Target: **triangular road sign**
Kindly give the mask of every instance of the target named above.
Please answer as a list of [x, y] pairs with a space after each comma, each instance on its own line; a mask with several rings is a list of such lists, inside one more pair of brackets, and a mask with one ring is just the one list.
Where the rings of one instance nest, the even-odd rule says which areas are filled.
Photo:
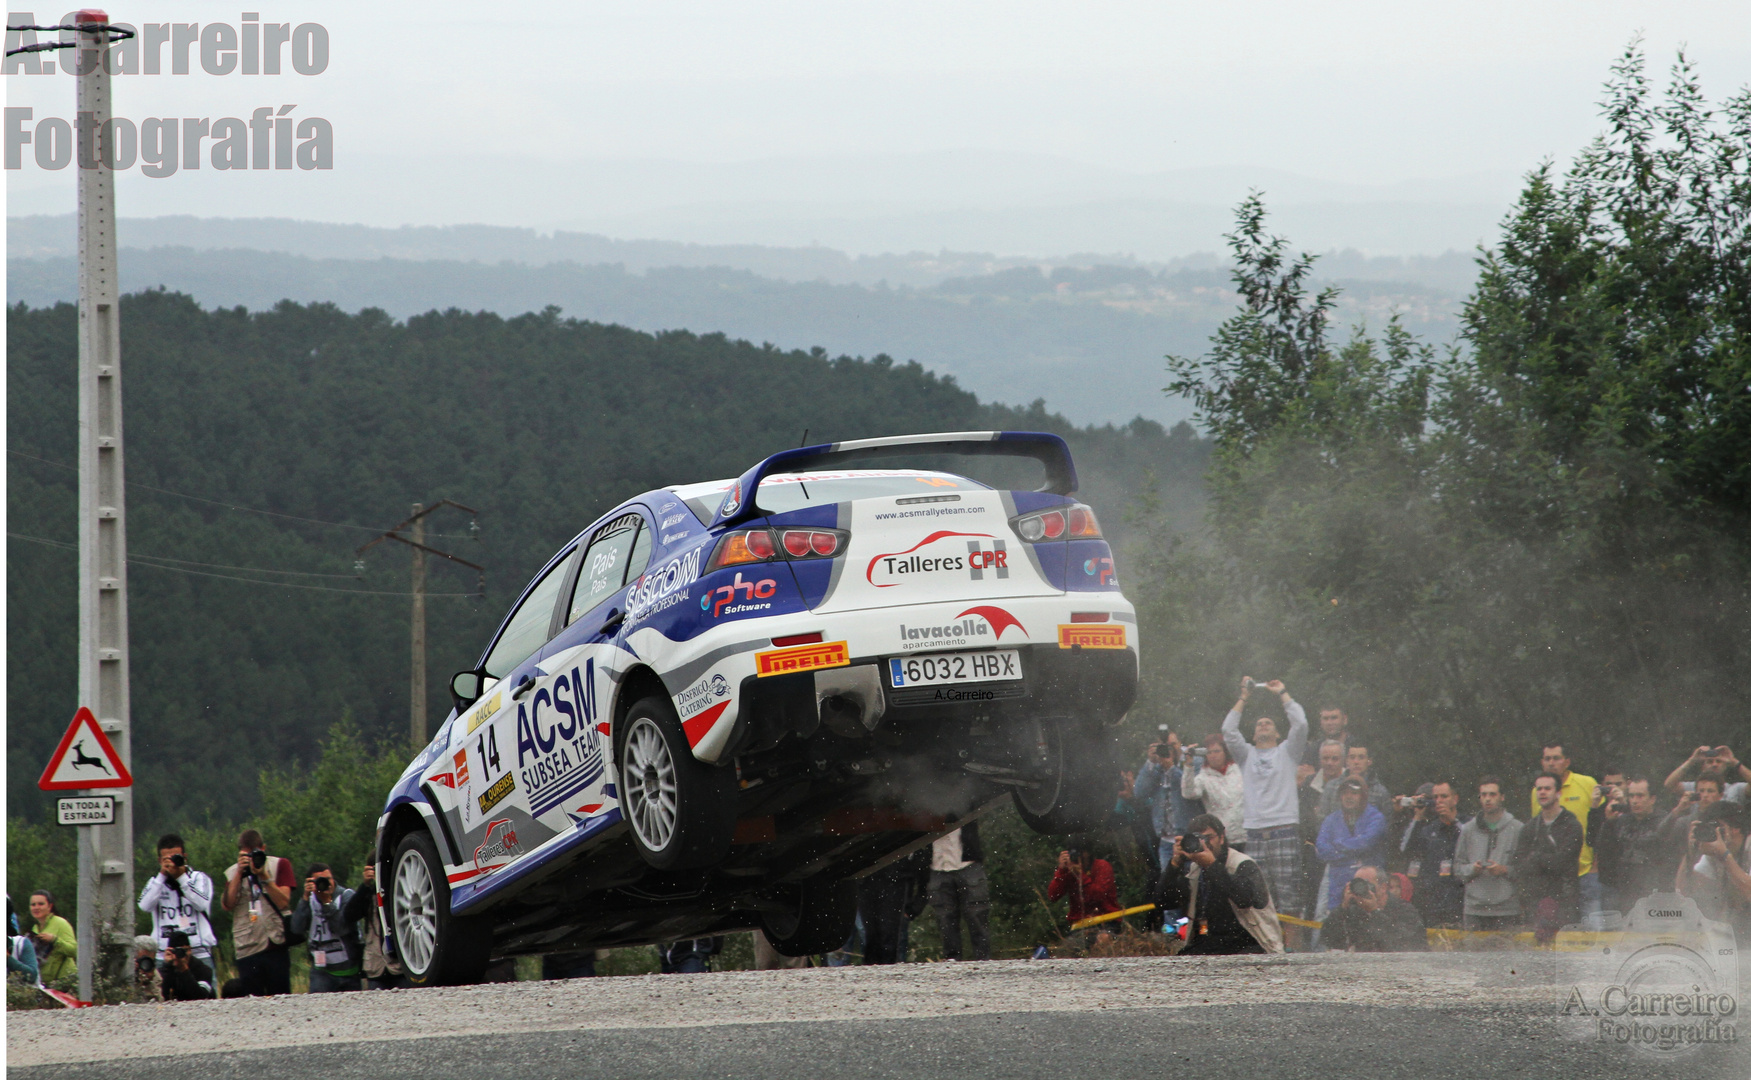
[[89, 708], [81, 706], [78, 710], [39, 781], [39, 787], [44, 790], [63, 790], [131, 787], [131, 775]]

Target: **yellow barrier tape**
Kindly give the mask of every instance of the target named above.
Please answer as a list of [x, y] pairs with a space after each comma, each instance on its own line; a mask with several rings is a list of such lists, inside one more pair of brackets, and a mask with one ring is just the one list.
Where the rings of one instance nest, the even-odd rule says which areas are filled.
[[[1511, 941], [1515, 946], [1530, 949], [1538, 947], [1535, 934], [1529, 931], [1474, 931], [1446, 928], [1426, 928], [1425, 935], [1431, 946], [1438, 948], [1453, 945], [1466, 940], [1492, 940], [1506, 942]], [[1588, 951], [1602, 946], [1617, 945], [1624, 936], [1622, 931], [1566, 931], [1559, 931], [1549, 948], [1558, 951]], [[1281, 923], [1306, 929], [1317, 930], [1323, 927], [1321, 923], [1279, 913], [1277, 917]]]
[[1090, 926], [1116, 920], [1126, 916], [1152, 910], [1157, 906], [1152, 903], [1128, 908], [1123, 910], [1086, 918], [1070, 924], [1070, 930], [1075, 931]]

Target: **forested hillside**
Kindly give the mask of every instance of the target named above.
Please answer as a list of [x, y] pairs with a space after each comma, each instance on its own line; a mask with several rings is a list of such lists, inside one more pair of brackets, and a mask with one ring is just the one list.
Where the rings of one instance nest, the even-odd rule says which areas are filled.
[[[1073, 440], [1088, 495], [1113, 529], [1123, 529], [1128, 505], [1155, 504], [1182, 527], [1194, 524], [1208, 447], [1185, 427], [1169, 432], [1152, 423], [1078, 430], [1043, 409], [996, 408], [917, 365], [764, 348], [717, 335], [651, 334], [542, 314], [433, 313], [398, 322], [373, 309], [352, 316], [329, 304], [207, 311], [186, 295], [153, 291], [125, 297], [122, 310], [128, 476], [134, 742], [141, 834], [208, 816], [233, 821], [255, 810], [261, 769], [305, 762], [333, 723], [350, 712], [368, 739], [398, 739], [407, 728], [408, 560], [404, 550], [375, 549], [356, 578], [354, 548], [407, 515], [410, 504], [450, 497], [480, 510], [478, 542], [465, 515], [446, 512], [433, 519], [434, 544], [487, 566], [485, 601], [472, 599], [473, 573], [433, 564], [429, 610], [430, 722], [441, 720], [448, 674], [471, 663], [515, 593], [556, 547], [620, 498], [655, 486], [731, 475], [808, 433], [812, 441], [917, 431], [999, 427], [1059, 430]], [[46, 804], [34, 781], [75, 705], [75, 312], [71, 306], [19, 306], [9, 311], [8, 811], [40, 819]]]

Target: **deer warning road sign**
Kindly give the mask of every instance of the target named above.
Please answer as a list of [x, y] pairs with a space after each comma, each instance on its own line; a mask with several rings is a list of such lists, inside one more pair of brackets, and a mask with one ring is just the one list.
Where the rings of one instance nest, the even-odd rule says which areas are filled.
[[46, 790], [65, 790], [131, 787], [132, 776], [88, 707], [80, 707], [50, 760], [39, 782], [39, 788]]

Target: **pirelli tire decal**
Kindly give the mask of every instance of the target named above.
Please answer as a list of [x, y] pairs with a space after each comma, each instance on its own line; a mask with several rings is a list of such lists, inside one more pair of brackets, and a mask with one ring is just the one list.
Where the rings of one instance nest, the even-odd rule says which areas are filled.
[[756, 653], [756, 675], [763, 677], [848, 666], [850, 662], [848, 641], [816, 643]]
[[1125, 649], [1127, 645], [1125, 627], [1121, 624], [1059, 624], [1058, 629], [1058, 641], [1060, 649]]

